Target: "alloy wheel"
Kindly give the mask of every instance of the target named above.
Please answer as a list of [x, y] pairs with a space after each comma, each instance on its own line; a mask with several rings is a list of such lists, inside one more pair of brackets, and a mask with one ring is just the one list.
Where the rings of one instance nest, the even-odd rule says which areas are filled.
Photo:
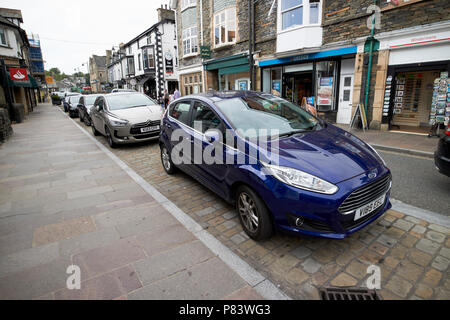
[[258, 229], [259, 225], [259, 219], [257, 210], [256, 205], [254, 201], [251, 196], [244, 192], [242, 192], [239, 197], [238, 206], [239, 213], [242, 219], [242, 221], [246, 229], [252, 233], [256, 233]]
[[170, 157], [166, 148], [164, 147], [161, 154], [162, 156], [162, 162], [164, 167], [166, 171], [170, 171], [171, 168]]

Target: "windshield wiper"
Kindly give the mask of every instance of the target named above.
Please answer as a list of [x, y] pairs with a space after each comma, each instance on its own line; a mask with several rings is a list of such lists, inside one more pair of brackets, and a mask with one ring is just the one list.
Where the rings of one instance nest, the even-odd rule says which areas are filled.
[[303, 133], [307, 131], [308, 130], [296, 130], [294, 131], [293, 131], [286, 133], [278, 135], [279, 138], [286, 137], [290, 137], [296, 134]]

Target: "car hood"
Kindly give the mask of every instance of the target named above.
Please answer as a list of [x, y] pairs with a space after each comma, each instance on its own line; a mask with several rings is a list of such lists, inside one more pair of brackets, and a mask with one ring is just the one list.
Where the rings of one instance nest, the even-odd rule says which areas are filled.
[[383, 162], [373, 149], [361, 140], [349, 133], [332, 125], [328, 125], [327, 127], [321, 130], [297, 135], [287, 138], [283, 138], [277, 141], [279, 144], [278, 148], [272, 141], [269, 145], [273, 152], [279, 151], [279, 165], [296, 169], [301, 170], [330, 182], [336, 184], [373, 170], [383, 168]]
[[148, 106], [125, 109], [119, 110], [115, 110], [109, 111], [114, 115], [121, 119], [126, 120], [133, 124], [141, 123], [149, 121], [161, 120], [163, 112], [161, 106], [157, 105], [150, 105]]

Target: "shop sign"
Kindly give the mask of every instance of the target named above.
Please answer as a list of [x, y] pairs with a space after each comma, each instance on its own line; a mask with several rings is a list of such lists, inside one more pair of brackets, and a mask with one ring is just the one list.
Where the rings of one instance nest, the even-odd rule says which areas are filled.
[[282, 96], [281, 95], [281, 82], [280, 80], [276, 80], [272, 82], [272, 94], [278, 97]]
[[173, 57], [171, 52], [169, 51], [167, 51], [165, 55], [165, 59], [166, 73], [169, 74], [173, 74]]
[[13, 81], [29, 81], [27, 70], [24, 68], [10, 68], [9, 71], [10, 75], [10, 79]]
[[323, 106], [331, 106], [333, 101], [332, 97], [333, 93], [333, 79], [334, 78], [330, 77], [319, 78], [318, 99], [318, 105]]
[[54, 82], [54, 80], [52, 76], [46, 76], [45, 79], [46, 79], [46, 83], [49, 84], [53, 84]]
[[200, 50], [201, 56], [202, 58], [206, 58], [207, 59], [211, 57], [211, 50], [209, 46], [200, 46]]

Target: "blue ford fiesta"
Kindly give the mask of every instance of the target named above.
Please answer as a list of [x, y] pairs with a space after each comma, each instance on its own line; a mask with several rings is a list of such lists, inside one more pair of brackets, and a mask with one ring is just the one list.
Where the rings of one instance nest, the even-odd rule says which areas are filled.
[[319, 119], [290, 102], [272, 95], [258, 92], [241, 91], [237, 92], [213, 92], [185, 97], [177, 100], [170, 105], [163, 117], [160, 141], [162, 165], [169, 175], [180, 169], [231, 203], [235, 203], [243, 229], [252, 239], [261, 240], [269, 238], [276, 229], [313, 236], [342, 239], [375, 221], [390, 208], [391, 173], [382, 159], [373, 148], [351, 134]]

